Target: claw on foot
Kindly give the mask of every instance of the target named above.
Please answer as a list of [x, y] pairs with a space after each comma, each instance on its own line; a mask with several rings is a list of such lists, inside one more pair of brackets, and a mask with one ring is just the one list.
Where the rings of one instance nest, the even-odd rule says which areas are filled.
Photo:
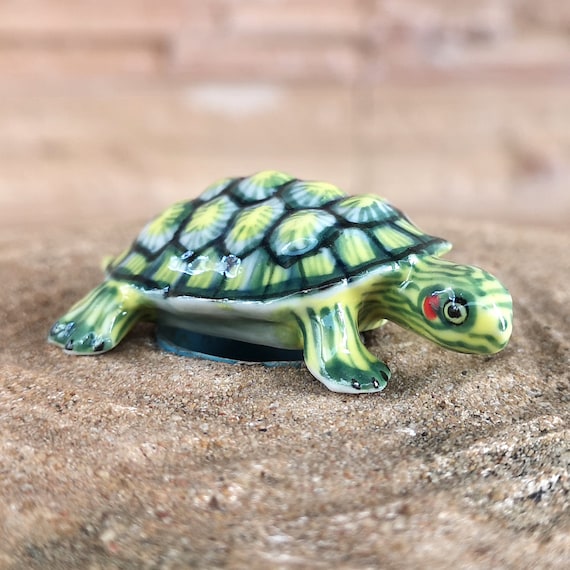
[[141, 316], [141, 309], [144, 299], [140, 292], [128, 285], [110, 280], [105, 282], [91, 292], [77, 303], [61, 318], [52, 326], [48, 339], [51, 343], [58, 345], [68, 352], [79, 354], [98, 354], [114, 348], [122, 339]]

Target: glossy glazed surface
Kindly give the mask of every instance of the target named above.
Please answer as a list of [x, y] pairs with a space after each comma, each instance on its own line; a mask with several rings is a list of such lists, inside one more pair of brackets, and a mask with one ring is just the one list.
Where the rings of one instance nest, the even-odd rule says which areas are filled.
[[106, 281], [78, 303], [51, 328], [50, 341], [75, 354], [94, 354], [112, 349], [141, 317], [158, 321], [160, 326], [288, 350], [302, 350], [309, 371], [331, 390], [351, 393], [380, 391], [391, 376], [388, 367], [368, 351], [361, 342], [360, 332], [378, 327], [388, 318], [447, 348], [461, 352], [494, 353], [506, 346], [512, 330], [512, 302], [508, 292], [495, 278], [483, 270], [436, 259], [452, 247], [446, 240], [425, 234], [401, 212], [376, 195], [349, 196], [329, 183], [300, 181], [278, 171], [266, 171], [247, 178], [225, 179], [212, 185], [198, 199], [175, 204], [145, 226], [130, 248], [108, 264]]

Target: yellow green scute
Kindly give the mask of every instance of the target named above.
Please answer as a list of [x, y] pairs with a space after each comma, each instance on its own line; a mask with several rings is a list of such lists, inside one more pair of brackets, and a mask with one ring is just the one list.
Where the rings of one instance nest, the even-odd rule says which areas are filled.
[[245, 202], [254, 202], [264, 200], [275, 194], [280, 186], [292, 180], [292, 177], [282, 172], [271, 170], [266, 170], [253, 175], [240, 181], [233, 190], [233, 194], [238, 198]]
[[228, 272], [228, 265], [225, 257], [213, 246], [202, 251], [200, 255], [188, 260], [179, 259], [178, 269], [181, 276], [179, 284], [182, 290], [189, 292], [193, 291], [205, 293], [219, 287]]
[[[293, 293], [297, 293], [310, 288], [302, 273], [302, 267], [299, 261], [288, 266], [286, 267], [274, 263], [266, 266], [266, 271], [269, 276], [262, 281], [266, 283], [266, 287], [263, 290], [263, 296], [276, 297]], [[247, 293], [250, 294], [249, 290]]]
[[417, 254], [423, 254], [427, 253], [440, 255], [450, 248], [449, 244], [443, 240], [425, 234], [404, 218], [400, 218], [393, 223], [370, 228], [371, 232], [388, 256], [395, 259], [399, 258], [411, 249], [415, 249]]
[[332, 214], [319, 210], [304, 209], [293, 213], [281, 222], [274, 230], [269, 240], [269, 245], [275, 256], [280, 259], [304, 255], [319, 247], [328, 232], [336, 226], [336, 219]]
[[180, 243], [189, 250], [193, 252], [198, 250], [219, 237], [227, 231], [228, 223], [239, 208], [227, 195], [223, 195], [201, 205], [194, 211], [192, 216], [181, 233], [179, 239]]
[[365, 232], [358, 228], [350, 228], [341, 232], [335, 242], [334, 247], [340, 259], [344, 265], [350, 268], [358, 268], [364, 265], [371, 264], [379, 257], [379, 251], [375, 248]]
[[246, 208], [239, 213], [229, 229], [225, 238], [225, 244], [228, 251], [236, 255], [241, 256], [249, 252], [258, 247], [261, 242], [265, 237], [270, 226], [282, 215], [284, 208], [282, 201], [275, 199], [270, 199], [264, 203]]
[[113, 263], [112, 271], [120, 270], [124, 273], [134, 275], [142, 274], [146, 269], [148, 265], [148, 262], [145, 256], [138, 252], [132, 251], [117, 263]]
[[153, 280], [161, 284], [169, 284], [174, 282], [179, 276], [178, 266], [179, 257], [173, 254], [162, 256], [152, 264], [147, 273]]
[[323, 282], [323, 278], [329, 278], [336, 275], [341, 276], [341, 271], [329, 248], [322, 248], [321, 250], [311, 255], [301, 257], [298, 263], [300, 264], [302, 272], [306, 277], [307, 281], [313, 285], [317, 285], [319, 281]]
[[149, 222], [143, 229], [138, 236], [137, 241], [140, 245], [152, 252], [157, 251], [170, 242], [180, 225], [183, 219], [189, 215], [193, 208], [192, 202], [188, 201], [175, 203]]
[[388, 226], [374, 232], [379, 239], [381, 239], [383, 246], [388, 250], [392, 252], [396, 252], [402, 249], [406, 249], [412, 247], [416, 241], [413, 237], [408, 234], [401, 232], [395, 228]]
[[235, 179], [230, 177], [226, 177], [218, 180], [207, 187], [202, 193], [200, 197], [203, 202], [209, 201], [216, 197], [224, 191], [230, 183], [232, 183]]
[[229, 296], [234, 296], [239, 293], [244, 293], [256, 291], [261, 295], [266, 285], [263, 278], [269, 275], [268, 266], [271, 262], [268, 252], [263, 249], [258, 249], [242, 260], [239, 268], [232, 277], [224, 281], [223, 292]]
[[316, 208], [321, 207], [326, 204], [346, 196], [345, 192], [336, 186], [332, 184], [324, 182], [304, 181], [296, 181], [287, 187], [281, 194], [282, 199], [289, 205], [295, 208]]
[[382, 223], [401, 215], [391, 205], [380, 197], [370, 194], [365, 195], [351, 196], [333, 205], [333, 211], [351, 223], [359, 224]]
[[416, 238], [423, 238], [427, 237], [425, 233], [406, 218], [401, 217], [394, 221], [393, 225], [398, 231], [403, 232]]

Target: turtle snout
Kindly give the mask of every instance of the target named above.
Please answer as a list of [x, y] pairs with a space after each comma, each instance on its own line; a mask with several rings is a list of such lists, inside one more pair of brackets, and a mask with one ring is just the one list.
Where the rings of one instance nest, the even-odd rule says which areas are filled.
[[495, 303], [486, 307], [481, 316], [481, 326], [480, 330], [485, 331], [485, 335], [488, 337], [487, 350], [489, 354], [497, 353], [505, 348], [509, 341], [512, 333], [512, 320], [513, 322], [512, 303], [509, 295], [506, 299], [499, 304]]
[[500, 315], [498, 319], [497, 325], [496, 342], [497, 350], [494, 352], [498, 352], [506, 347], [509, 341], [512, 333], [512, 316]]

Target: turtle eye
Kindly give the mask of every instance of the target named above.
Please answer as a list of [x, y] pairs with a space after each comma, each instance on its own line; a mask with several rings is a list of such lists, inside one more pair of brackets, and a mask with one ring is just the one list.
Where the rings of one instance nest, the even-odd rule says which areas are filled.
[[468, 317], [469, 311], [466, 300], [460, 297], [456, 297], [446, 302], [443, 308], [443, 315], [448, 322], [454, 325], [458, 326], [464, 323]]

